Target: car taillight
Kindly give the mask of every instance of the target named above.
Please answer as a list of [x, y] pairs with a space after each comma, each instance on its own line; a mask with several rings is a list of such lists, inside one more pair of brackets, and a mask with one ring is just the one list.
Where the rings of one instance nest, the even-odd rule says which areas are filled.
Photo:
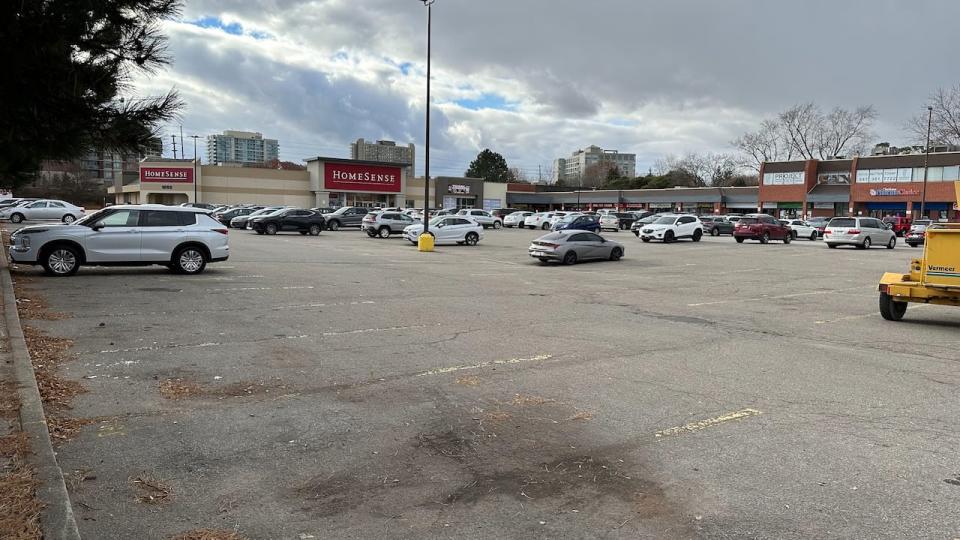
[[862, 232], [858, 229], [849, 229], [847, 232], [847, 234], [853, 235], [857, 235], [861, 233]]
[[827, 234], [832, 234], [832, 230], [828, 229], [824, 229], [824, 233]]
[[224, 228], [216, 228], [214, 229], [210, 229], [214, 232], [216, 232], [224, 235], [228, 235], [228, 229]]

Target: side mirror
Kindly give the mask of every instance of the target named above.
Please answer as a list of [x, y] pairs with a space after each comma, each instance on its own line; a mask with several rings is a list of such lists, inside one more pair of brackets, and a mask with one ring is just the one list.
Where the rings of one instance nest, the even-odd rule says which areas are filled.
[[93, 231], [98, 231], [104, 228], [106, 226], [101, 222], [97, 222], [91, 227]]

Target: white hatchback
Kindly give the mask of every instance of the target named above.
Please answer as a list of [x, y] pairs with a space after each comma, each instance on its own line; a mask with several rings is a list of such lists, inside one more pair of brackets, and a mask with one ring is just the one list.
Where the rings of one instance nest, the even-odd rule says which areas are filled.
[[0, 211], [0, 219], [8, 219], [13, 223], [20, 223], [26, 220], [53, 220], [71, 223], [85, 215], [84, 207], [79, 207], [61, 200], [42, 199], [17, 206], [9, 207]]
[[35, 225], [21, 228], [11, 233], [9, 255], [14, 263], [41, 265], [48, 274], [56, 276], [68, 276], [76, 273], [81, 265], [119, 266], [163, 265], [178, 273], [197, 274], [203, 271], [207, 263], [227, 260], [229, 255], [227, 228], [201, 209], [158, 205], [115, 205], [89, 215], [71, 224], [63, 225]]
[[[476, 245], [483, 237], [484, 226], [469, 217], [456, 215], [457, 216], [441, 216], [433, 218], [429, 223], [429, 234], [433, 236], [435, 245], [446, 244], [457, 244]], [[414, 245], [418, 244], [419, 237], [423, 231], [423, 223], [418, 223], [404, 228], [404, 237]]]

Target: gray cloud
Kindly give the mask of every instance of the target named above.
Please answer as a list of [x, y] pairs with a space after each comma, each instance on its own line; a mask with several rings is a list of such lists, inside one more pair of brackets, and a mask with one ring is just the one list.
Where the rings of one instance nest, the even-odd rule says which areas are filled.
[[[944, 0], [905, 3], [891, 0], [809, 0], [802, 2], [683, 0], [656, 3], [627, 0], [582, 1], [438, 0], [434, 7], [434, 83], [439, 106], [434, 115], [434, 148], [437, 165], [460, 169], [482, 146], [492, 146], [528, 170], [591, 143], [639, 153], [641, 161], [668, 152], [725, 150], [727, 142], [765, 117], [800, 101], [815, 100], [825, 107], [871, 103], [879, 110], [878, 136], [896, 143], [906, 138], [899, 128], [936, 87], [958, 83], [947, 58], [953, 46], [954, 22], [960, 18], [960, 3]], [[172, 45], [178, 61], [171, 74], [186, 76], [245, 106], [211, 107], [215, 101], [196, 88], [188, 114], [204, 129], [255, 128], [289, 140], [291, 150], [315, 144], [321, 148], [342, 149], [355, 137], [386, 137], [423, 143], [422, 75], [405, 81], [387, 66], [358, 66], [356, 74], [289, 61], [252, 46], [225, 48], [217, 35], [179, 36]], [[235, 1], [193, 0], [186, 5], [185, 19], [213, 16], [241, 21], [246, 29], [266, 31], [283, 43], [322, 58], [343, 50], [353, 57], [386, 57], [397, 63], [410, 62], [422, 70], [425, 47], [425, 9], [415, 0]], [[443, 96], [463, 87], [481, 88], [522, 104], [515, 112], [468, 111], [443, 104]]]

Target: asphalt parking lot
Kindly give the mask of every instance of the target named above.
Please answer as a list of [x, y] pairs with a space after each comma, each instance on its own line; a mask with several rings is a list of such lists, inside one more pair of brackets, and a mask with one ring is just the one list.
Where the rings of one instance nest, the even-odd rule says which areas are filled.
[[[72, 314], [67, 320], [25, 322], [75, 342], [64, 372], [90, 390], [74, 400], [74, 416], [96, 420], [58, 451], [63, 471], [88, 470], [94, 478], [74, 487], [72, 500], [84, 538], [166, 538], [197, 527], [234, 528], [247, 538], [638, 538], [952, 538], [960, 535], [960, 423], [957, 419], [960, 310], [911, 306], [903, 323], [884, 322], [878, 313], [876, 285], [883, 271], [904, 271], [917, 249], [828, 250], [821, 242], [736, 244], [729, 236], [672, 244], [643, 244], [627, 232], [604, 234], [626, 245], [621, 261], [546, 267], [527, 257], [526, 246], [540, 231], [490, 230], [478, 247], [445, 246], [424, 255], [400, 238], [371, 239], [354, 229], [307, 237], [230, 231], [232, 258], [195, 277], [174, 276], [162, 268], [84, 268], [74, 278], [29, 280], [26, 286], [45, 294], [51, 309]], [[153, 478], [168, 488], [163, 501], [141, 503], [136, 478]], [[39, 269], [19, 267], [13, 278], [40, 275]]]

